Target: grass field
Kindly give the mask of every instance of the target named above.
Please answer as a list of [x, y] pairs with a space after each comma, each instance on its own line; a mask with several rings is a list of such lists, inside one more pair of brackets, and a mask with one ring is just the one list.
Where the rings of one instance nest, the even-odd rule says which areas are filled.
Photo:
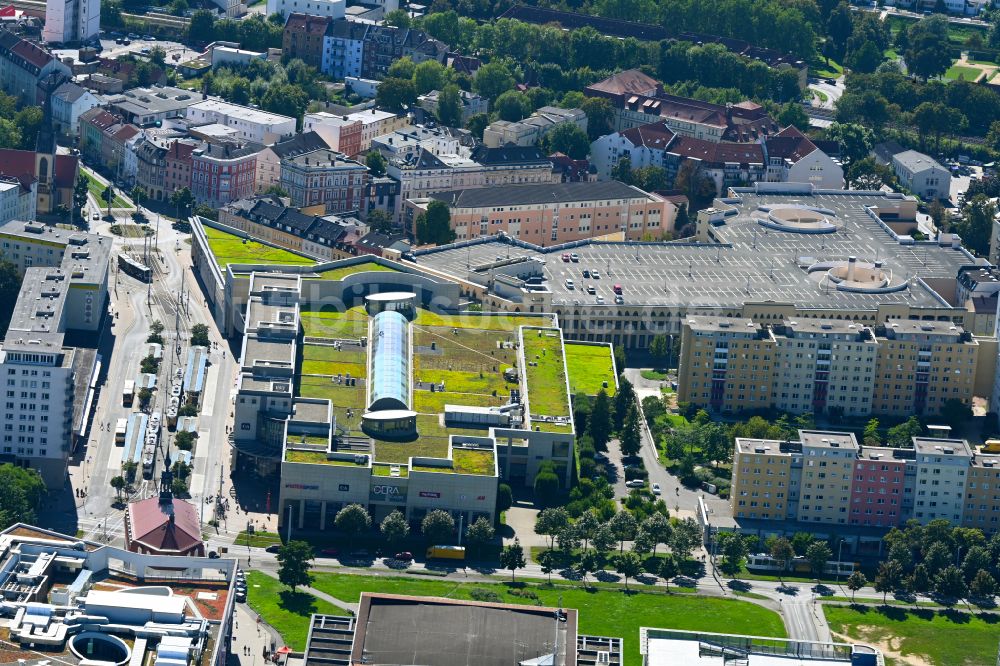
[[835, 79], [843, 74], [843, 67], [835, 61], [831, 59], [828, 63], [824, 58], [820, 57], [813, 60], [809, 66], [809, 75], [821, 78], [828, 78]]
[[974, 615], [957, 611], [906, 610], [888, 607], [874, 608], [863, 606], [823, 606], [831, 632], [875, 645], [883, 649], [890, 664], [947, 664], [955, 666], [982, 666], [995, 663], [1000, 632], [1000, 615], [992, 614]]
[[654, 370], [642, 370], [640, 374], [642, 378], [653, 381], [666, 381], [668, 377], [667, 373]]
[[478, 407], [501, 406], [505, 402], [504, 398], [478, 393], [462, 393], [449, 391], [443, 392], [432, 392], [424, 390], [415, 390], [413, 394], [414, 410], [426, 414], [436, 414], [444, 412], [444, 404], [473, 406]]
[[944, 79], [954, 80], [963, 79], [969, 82], [974, 82], [981, 74], [981, 70], [977, 68], [958, 65], [954, 65], [945, 72]]
[[379, 441], [375, 442], [375, 460], [382, 463], [391, 463], [406, 464], [411, 456], [422, 457], [447, 458], [448, 440], [436, 437], [421, 437], [412, 442], [387, 442]]
[[299, 386], [299, 394], [304, 397], [329, 399], [334, 406], [357, 409], [364, 407], [366, 393], [363, 385], [348, 386], [335, 383], [328, 377], [301, 376]]
[[[256, 531], [249, 535], [249, 545], [252, 547], [266, 547], [270, 545], [282, 543], [281, 538], [278, 534], [270, 532], [260, 531]], [[234, 541], [234, 547], [246, 546], [248, 542], [248, 536], [246, 530], [242, 530]]]
[[153, 235], [153, 230], [148, 227], [134, 224], [112, 224], [109, 230], [114, 234], [126, 238], [144, 238], [142, 237]]
[[561, 334], [556, 330], [545, 330], [525, 329], [523, 337], [525, 363], [538, 363], [525, 368], [528, 391], [528, 404], [532, 415], [569, 416], [569, 402], [566, 393], [566, 380], [563, 360]]
[[317, 274], [319, 279], [328, 280], [340, 280], [351, 275], [363, 272], [398, 272], [396, 269], [379, 264], [373, 261], [367, 261], [361, 263], [321, 272]]
[[493, 331], [514, 331], [521, 325], [540, 326], [546, 326], [551, 324], [553, 318], [546, 316], [521, 316], [504, 313], [494, 314], [442, 315], [421, 309], [417, 314], [414, 324], [416, 326], [462, 328], [469, 328]]
[[596, 395], [602, 387], [602, 382], [607, 382], [608, 386], [606, 390], [609, 396], [614, 395], [615, 387], [612, 352], [610, 347], [589, 345], [566, 342], [564, 346], [571, 394], [582, 392], [588, 395]]
[[574, 608], [579, 610], [579, 632], [595, 635], [622, 637], [624, 650], [623, 664], [642, 664], [639, 652], [639, 630], [641, 626], [664, 627], [688, 630], [717, 631], [779, 637], [786, 637], [782, 621], [776, 613], [748, 602], [691, 595], [672, 595], [659, 592], [637, 592], [626, 595], [622, 591], [597, 588], [587, 591], [579, 587], [554, 587], [538, 584], [512, 586], [508, 584], [461, 583], [439, 580], [418, 580], [407, 578], [358, 576], [338, 574], [317, 574], [313, 587], [341, 600], [353, 603], [358, 601], [363, 591], [399, 594], [434, 596], [468, 600], [472, 589], [477, 588], [493, 591], [507, 604], [532, 604], [535, 600], [510, 594], [511, 590], [529, 590], [537, 595], [539, 601], [545, 606]]
[[304, 650], [309, 629], [311, 613], [317, 613], [339, 615], [347, 614], [343, 610], [302, 591], [292, 593], [273, 578], [257, 571], [249, 570], [247, 574], [247, 602], [262, 618], [279, 632], [287, 645], [297, 651]]
[[358, 339], [367, 335], [368, 331], [368, 316], [363, 307], [359, 306], [344, 312], [329, 310], [302, 310], [300, 316], [305, 336], [348, 339]]
[[348, 374], [352, 377], [359, 378], [367, 376], [366, 359], [365, 353], [360, 351], [339, 351], [332, 347], [307, 343], [303, 347], [303, 359], [300, 374], [308, 374], [333, 376], [339, 374], [344, 375]]
[[256, 264], [311, 265], [315, 263], [313, 260], [286, 250], [269, 246], [255, 241], [245, 239], [218, 229], [206, 226], [204, 229], [210, 248], [218, 263], [223, 268], [233, 263]]
[[[88, 182], [88, 190], [90, 194], [94, 196], [101, 205], [102, 209], [106, 210], [107, 203], [103, 198], [103, 193], [107, 187], [85, 169], [80, 169], [80, 173], [84, 175]], [[117, 194], [115, 194], [111, 204], [113, 208], [133, 208], [131, 203]]]

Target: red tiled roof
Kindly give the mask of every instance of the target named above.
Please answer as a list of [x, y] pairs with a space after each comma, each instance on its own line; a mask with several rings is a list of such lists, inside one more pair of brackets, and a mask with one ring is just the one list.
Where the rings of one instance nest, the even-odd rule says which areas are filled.
[[670, 146], [669, 152], [690, 159], [699, 159], [707, 164], [716, 165], [722, 165], [726, 163], [748, 164], [753, 163], [760, 164], [764, 163], [764, 156], [762, 146], [756, 143], [740, 143], [722, 142], [718, 143], [687, 137], [678, 137]]
[[776, 158], [787, 159], [794, 163], [815, 151], [817, 147], [812, 141], [793, 126], [789, 126], [774, 136], [766, 140], [766, 145], [769, 158]]
[[[30, 151], [11, 149], [0, 149], [0, 175], [18, 179], [26, 190], [36, 180], [35, 159], [36, 155], [35, 151]], [[58, 188], [73, 187], [76, 180], [79, 157], [70, 155], [56, 155], [54, 183]]]
[[57, 155], [54, 167], [55, 170], [54, 177], [55, 184], [57, 188], [74, 188], [78, 173], [79, 157], [75, 155]]
[[333, 18], [297, 13], [292, 13], [288, 18], [285, 25], [285, 31], [323, 36], [332, 22]]
[[202, 543], [200, 523], [197, 510], [192, 503], [177, 499], [166, 505], [161, 504], [159, 498], [154, 496], [128, 505], [129, 533], [132, 541], [139, 542], [155, 550], [169, 552], [186, 552]]
[[658, 82], [644, 73], [637, 69], [631, 69], [616, 74], [602, 81], [593, 84], [588, 88], [609, 94], [649, 94], [658, 89]]
[[23, 39], [12, 47], [11, 51], [36, 67], [40, 69], [53, 60], [53, 56], [36, 45]]
[[669, 128], [665, 122], [657, 122], [640, 126], [626, 130], [622, 134], [635, 146], [641, 145], [648, 148], [656, 150], [664, 150], [676, 136], [674, 132]]

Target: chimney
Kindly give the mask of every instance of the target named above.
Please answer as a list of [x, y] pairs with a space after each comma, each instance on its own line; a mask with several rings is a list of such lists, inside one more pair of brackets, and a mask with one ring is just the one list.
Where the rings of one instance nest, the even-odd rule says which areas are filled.
[[856, 257], [851, 255], [848, 259], [848, 264], [847, 275], [846, 279], [850, 282], [854, 280], [855, 271], [856, 265]]

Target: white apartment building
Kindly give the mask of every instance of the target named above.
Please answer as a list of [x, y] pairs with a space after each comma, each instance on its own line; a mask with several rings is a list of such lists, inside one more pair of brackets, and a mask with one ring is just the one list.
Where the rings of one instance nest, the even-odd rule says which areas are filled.
[[46, 7], [45, 22], [42, 35], [43, 41], [47, 43], [62, 43], [86, 41], [96, 37], [100, 31], [100, 0], [47, 0]]
[[484, 130], [483, 143], [489, 147], [497, 147], [509, 144], [520, 146], [528, 146], [533, 145], [557, 125], [567, 122], [572, 123], [586, 132], [587, 126], [587, 116], [581, 109], [563, 109], [558, 107], [544, 106], [535, 111], [530, 117], [518, 122], [512, 122], [500, 120], [493, 122]]
[[914, 194], [926, 200], [937, 199], [947, 199], [950, 195], [951, 176], [949, 171], [930, 156], [913, 150], [907, 150], [900, 153], [893, 155], [891, 165], [902, 186]]
[[27, 188], [16, 178], [0, 177], [0, 225], [5, 224], [13, 220], [32, 221], [36, 218], [37, 196], [37, 181], [33, 180]]
[[962, 515], [967, 474], [973, 454], [966, 440], [916, 437], [913, 440], [917, 464], [913, 508], [913, 517], [922, 524], [938, 519], [944, 519], [956, 525], [960, 523]]
[[286, 18], [293, 13], [297, 13], [341, 19], [345, 18], [346, 0], [266, 0], [267, 15], [280, 14]]
[[345, 115], [334, 114], [327, 112], [306, 113], [303, 120], [303, 132], [314, 131], [322, 137], [333, 150], [349, 155], [368, 152], [372, 146], [372, 140], [377, 137], [394, 132], [408, 126], [409, 118], [382, 110], [373, 108]]
[[296, 122], [294, 118], [230, 103], [210, 98], [187, 107], [185, 114], [188, 119], [195, 123], [217, 123], [234, 129], [241, 140], [267, 145], [294, 136], [296, 129]]

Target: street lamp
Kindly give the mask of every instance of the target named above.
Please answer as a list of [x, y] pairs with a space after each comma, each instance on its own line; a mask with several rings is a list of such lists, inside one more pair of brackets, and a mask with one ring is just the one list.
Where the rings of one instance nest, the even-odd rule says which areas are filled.
[[838, 587], [840, 583], [841, 567], [841, 560], [842, 548], [844, 544], [844, 539], [840, 537], [838, 547], [837, 570], [837, 581]]

